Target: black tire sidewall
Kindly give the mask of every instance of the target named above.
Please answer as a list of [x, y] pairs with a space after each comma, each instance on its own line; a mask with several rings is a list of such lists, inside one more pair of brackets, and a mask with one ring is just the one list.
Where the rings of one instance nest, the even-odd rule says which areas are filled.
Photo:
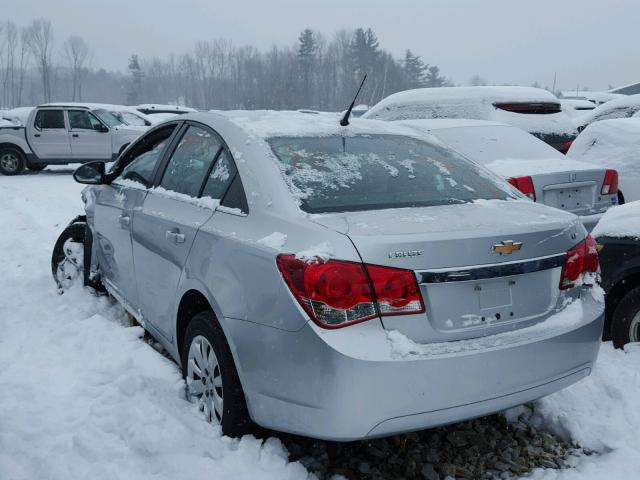
[[47, 166], [47, 164], [28, 164], [27, 167], [29, 170], [37, 172], [44, 170]]
[[611, 329], [612, 339], [615, 348], [623, 348], [626, 344], [630, 342], [630, 330], [631, 322], [635, 316], [640, 310], [640, 285], [627, 293], [620, 301], [613, 312]]
[[223, 331], [214, 315], [210, 310], [195, 315], [190, 322], [186, 331], [182, 347], [181, 361], [183, 378], [187, 377], [187, 362], [189, 349], [194, 338], [199, 335], [204, 336], [213, 347], [216, 356], [218, 360], [222, 377], [223, 389], [223, 401], [222, 430], [224, 434], [233, 437], [238, 437], [253, 431], [253, 425], [249, 416], [243, 391], [231, 352]]
[[18, 158], [19, 166], [16, 171], [10, 172], [5, 171], [0, 162], [0, 174], [7, 176], [19, 175], [23, 172], [26, 167], [26, 161], [25, 157], [22, 152], [16, 149], [12, 148], [4, 148], [0, 150], [0, 157], [5, 154], [9, 153], [13, 154]]
[[[73, 239], [84, 243], [86, 223], [74, 223], [70, 225], [61, 233], [56, 242], [53, 249], [51, 263], [53, 277], [59, 287], [57, 276], [57, 270], [60, 263], [65, 257], [63, 249], [65, 242], [69, 239]], [[84, 271], [83, 274], [81, 278], [84, 278]]]

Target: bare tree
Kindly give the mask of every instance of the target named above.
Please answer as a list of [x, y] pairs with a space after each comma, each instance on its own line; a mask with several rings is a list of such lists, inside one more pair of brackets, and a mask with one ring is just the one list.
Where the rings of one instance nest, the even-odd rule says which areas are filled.
[[86, 65], [89, 58], [89, 46], [82, 37], [74, 35], [70, 35], [64, 43], [64, 53], [70, 70], [72, 83], [72, 101], [82, 101], [82, 90], [83, 82], [86, 77], [87, 71]]
[[54, 40], [52, 26], [49, 20], [43, 18], [34, 20], [29, 28], [29, 32], [28, 39], [30, 48], [35, 58], [41, 78], [43, 90], [44, 103], [50, 102], [52, 97], [52, 86], [53, 74], [52, 53]]

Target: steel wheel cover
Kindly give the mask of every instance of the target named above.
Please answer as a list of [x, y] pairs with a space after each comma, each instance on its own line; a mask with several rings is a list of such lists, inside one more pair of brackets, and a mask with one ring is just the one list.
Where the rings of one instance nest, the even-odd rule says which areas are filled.
[[208, 340], [203, 335], [198, 335], [193, 340], [189, 349], [187, 361], [187, 398], [193, 402], [197, 402], [200, 410], [204, 412], [207, 421], [221, 423], [223, 414], [223, 389], [221, 372], [219, 363], [213, 348]]
[[58, 263], [56, 274], [56, 279], [59, 285], [63, 289], [68, 289], [81, 274], [84, 267], [84, 245], [71, 239], [66, 240], [63, 247], [64, 258]]

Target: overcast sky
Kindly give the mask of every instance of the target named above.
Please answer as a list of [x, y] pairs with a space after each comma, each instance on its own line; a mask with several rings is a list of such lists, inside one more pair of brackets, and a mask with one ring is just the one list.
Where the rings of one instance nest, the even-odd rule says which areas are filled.
[[399, 57], [408, 47], [429, 63], [438, 65], [444, 74], [458, 84], [467, 84], [472, 75], [478, 74], [490, 82], [528, 85], [535, 81], [551, 86], [556, 71], [558, 88], [571, 89], [579, 85], [599, 89], [640, 81], [639, 43], [637, 34], [640, 23], [640, 0], [536, 0], [527, 2], [514, 0], [227, 0], [0, 0], [1, 16], [24, 26], [37, 16], [51, 19], [59, 43], [69, 34], [82, 35], [93, 48], [93, 66], [125, 71], [129, 54], [136, 53], [143, 57], [162, 56], [187, 51], [199, 39], [228, 38], [239, 44], [250, 44], [264, 50], [274, 44], [292, 45], [303, 28], [309, 27], [329, 35], [341, 28], [371, 27], [378, 35], [381, 46]]

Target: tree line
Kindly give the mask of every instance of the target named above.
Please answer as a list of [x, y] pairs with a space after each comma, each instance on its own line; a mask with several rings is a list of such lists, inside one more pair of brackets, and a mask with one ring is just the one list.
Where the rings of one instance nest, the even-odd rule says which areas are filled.
[[54, 101], [87, 101], [136, 105], [140, 103], [172, 103], [207, 109], [295, 109], [342, 110], [349, 104], [363, 76], [367, 74], [368, 78], [358, 102], [371, 105], [390, 94], [410, 88], [443, 86], [450, 84], [436, 65], [430, 65], [408, 49], [402, 58], [396, 58], [381, 46], [373, 29], [340, 30], [330, 37], [310, 29], [303, 30], [292, 46], [273, 46], [265, 52], [251, 46], [239, 46], [224, 38], [197, 42], [190, 51], [164, 57], [143, 58], [133, 53], [128, 60], [126, 72], [114, 72], [93, 66], [91, 48], [83, 38], [73, 35], [60, 39], [56, 36], [51, 21], [37, 18], [30, 25], [19, 27], [9, 20], [0, 25], [0, 108], [8, 108]]

